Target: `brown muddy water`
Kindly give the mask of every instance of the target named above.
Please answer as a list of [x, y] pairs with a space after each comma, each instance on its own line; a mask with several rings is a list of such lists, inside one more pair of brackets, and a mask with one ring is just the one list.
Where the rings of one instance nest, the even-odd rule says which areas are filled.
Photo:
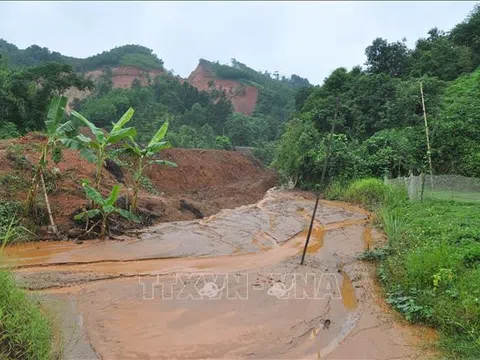
[[296, 359], [393, 359], [426, 358], [426, 352], [417, 346], [423, 336], [411, 327], [399, 322], [387, 311], [375, 287], [372, 268], [356, 259], [359, 253], [374, 246], [375, 237], [369, 227], [369, 214], [360, 208], [339, 202], [321, 201], [307, 252], [306, 265], [300, 267], [299, 262], [314, 201], [311, 194], [291, 191], [270, 190], [259, 203], [221, 212], [203, 220], [161, 224], [117, 241], [92, 241], [77, 245], [68, 242], [42, 243], [11, 246], [6, 249], [8, 266], [14, 269], [18, 281], [49, 308], [64, 339], [64, 356], [68, 359], [201, 359], [209, 358]]

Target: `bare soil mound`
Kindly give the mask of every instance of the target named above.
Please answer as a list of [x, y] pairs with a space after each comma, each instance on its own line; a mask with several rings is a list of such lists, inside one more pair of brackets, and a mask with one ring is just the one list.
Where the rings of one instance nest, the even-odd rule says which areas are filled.
[[[239, 153], [221, 150], [185, 149], [169, 149], [161, 154], [161, 157], [177, 163], [179, 168], [162, 167], [155, 164], [146, 174], [151, 181], [150, 191], [142, 190], [140, 194], [140, 207], [152, 214], [153, 222], [164, 222], [196, 219], [200, 215], [209, 216], [224, 208], [231, 208], [255, 202], [262, 198], [266, 191], [276, 183], [276, 176], [274, 172], [263, 168], [261, 164]], [[80, 156], [77, 151], [63, 150], [63, 159], [58, 165], [50, 161], [49, 169], [58, 168], [54, 173], [50, 171], [46, 179], [48, 191], [54, 217], [61, 232], [66, 233], [73, 225], [73, 213], [87, 204], [81, 183], [82, 179], [88, 179], [93, 183], [96, 167]], [[33, 167], [38, 161], [42, 144], [45, 140], [42, 134], [32, 133], [20, 138], [0, 142], [0, 199], [12, 201], [21, 201], [25, 200], [31, 177]], [[102, 191], [105, 195], [118, 180], [122, 180], [122, 194], [126, 195], [132, 183], [132, 177], [129, 169], [108, 164], [108, 170], [105, 169], [102, 182]]]

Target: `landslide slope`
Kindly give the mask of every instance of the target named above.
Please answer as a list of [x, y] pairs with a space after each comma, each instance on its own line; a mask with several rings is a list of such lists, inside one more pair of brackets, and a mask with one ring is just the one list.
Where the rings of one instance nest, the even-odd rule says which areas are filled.
[[[162, 158], [176, 162], [179, 168], [162, 167], [155, 164], [146, 174], [152, 185], [145, 185], [140, 194], [140, 207], [147, 210], [153, 215], [154, 222], [163, 222], [195, 219], [196, 215], [192, 208], [198, 209], [205, 216], [213, 214], [224, 208], [231, 208], [255, 202], [262, 198], [265, 192], [276, 183], [276, 176], [274, 172], [265, 169], [255, 161], [237, 152], [220, 150], [186, 149], [169, 149], [161, 153]], [[77, 151], [63, 150], [63, 160], [55, 166], [50, 160], [49, 168], [58, 167], [56, 171], [47, 173], [46, 180], [54, 218], [61, 232], [65, 233], [74, 225], [73, 214], [87, 204], [81, 183], [82, 179], [88, 179], [93, 183], [96, 167], [81, 157]], [[34, 164], [38, 162], [41, 145], [45, 140], [42, 134], [32, 133], [20, 138], [0, 141], [0, 201], [20, 202], [25, 200], [31, 177]], [[115, 176], [105, 169], [101, 191], [106, 195], [114, 184], [120, 180], [122, 184], [122, 194], [127, 194], [127, 188], [133, 186], [130, 169], [119, 166], [123, 176]], [[39, 194], [39, 204], [43, 202]]]

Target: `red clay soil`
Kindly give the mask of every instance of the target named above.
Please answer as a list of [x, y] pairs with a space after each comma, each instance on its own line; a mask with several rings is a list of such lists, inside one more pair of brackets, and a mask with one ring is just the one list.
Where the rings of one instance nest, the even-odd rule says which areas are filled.
[[257, 102], [258, 94], [258, 89], [253, 86], [244, 85], [237, 81], [221, 79], [216, 79], [211, 72], [202, 65], [198, 65], [196, 69], [191, 73], [187, 80], [191, 85], [196, 87], [199, 90], [209, 91], [209, 82], [213, 81], [216, 89], [221, 90], [225, 90], [227, 98], [232, 102], [235, 112], [239, 112], [248, 115], [252, 114]]
[[[112, 67], [112, 76], [113, 88], [130, 88], [134, 80], [139, 79], [141, 86], [147, 86], [149, 78], [153, 80], [156, 76], [165, 74], [163, 70], [157, 69], [147, 71], [131, 66]], [[75, 88], [71, 88], [66, 91], [65, 96], [68, 98], [69, 110], [74, 99], [82, 100], [89, 96], [91, 92], [87, 90], [85, 91], [81, 91]], [[105, 71], [98, 69], [86, 73], [85, 76], [95, 82]]]
[[[164, 74], [164, 70], [156, 69], [146, 71], [135, 67], [129, 66], [121, 66], [117, 67], [112, 67], [112, 76], [113, 88], [131, 88], [132, 82], [136, 79], [140, 80], [141, 86], [146, 86], [148, 83], [148, 76], [153, 80], [156, 76]], [[86, 77], [95, 80], [99, 78], [103, 74], [103, 70], [95, 70], [86, 73]]]
[[[145, 191], [141, 190], [139, 205], [157, 217], [156, 222], [196, 219], [196, 214], [180, 206], [180, 200], [186, 201], [206, 216], [213, 214], [224, 208], [232, 208], [257, 201], [262, 198], [266, 191], [276, 183], [276, 176], [274, 172], [264, 169], [259, 163], [236, 152], [220, 150], [186, 149], [169, 149], [162, 153], [160, 157], [176, 162], [179, 168], [170, 168], [154, 165], [146, 174], [160, 195], [152, 195]], [[53, 215], [61, 232], [66, 232], [73, 225], [72, 214], [87, 204], [81, 183], [82, 179], [89, 179], [93, 184], [95, 173], [95, 166], [81, 157], [77, 151], [63, 150], [63, 159], [57, 166], [50, 161], [49, 168], [57, 167], [60, 171], [53, 188], [49, 194]], [[32, 133], [17, 139], [0, 141], [0, 180], [7, 174], [16, 175], [25, 182], [14, 186], [0, 185], [0, 199], [24, 201], [32, 174], [32, 169], [20, 167], [24, 156], [23, 163], [36, 164], [39, 158], [41, 145], [45, 140], [41, 134]], [[113, 175], [104, 169], [102, 184], [102, 192], [106, 195], [116, 181]], [[128, 169], [122, 168], [125, 180], [121, 190], [124, 195], [127, 191], [127, 186], [131, 186], [132, 178]]]

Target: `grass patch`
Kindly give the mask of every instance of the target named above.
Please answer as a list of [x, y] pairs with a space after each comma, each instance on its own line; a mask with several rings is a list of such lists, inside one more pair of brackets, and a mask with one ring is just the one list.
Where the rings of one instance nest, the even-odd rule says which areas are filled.
[[388, 236], [389, 242], [387, 248], [371, 250], [361, 256], [367, 260], [378, 261], [378, 273], [387, 294], [387, 301], [410, 321], [426, 324], [436, 328], [441, 335], [439, 345], [451, 358], [480, 359], [480, 204], [464, 202], [428, 199], [422, 203], [406, 201], [406, 195], [400, 190], [382, 184], [379, 180], [367, 179], [354, 182], [346, 186], [334, 185], [327, 190], [327, 197], [351, 201], [362, 205], [376, 212], [378, 222]]
[[17, 201], [9, 201], [0, 199], [0, 247], [3, 244], [16, 242], [29, 239], [33, 234], [27, 227], [22, 224], [17, 214], [21, 214], [23, 209], [23, 205]]
[[27, 296], [24, 291], [20, 290], [16, 285], [12, 275], [7, 271], [0, 269], [0, 359], [4, 360], [17, 359], [47, 360], [52, 358], [52, 330], [50, 322], [44, 314], [34, 304]]
[[12, 173], [8, 173], [0, 176], [0, 185], [9, 193], [13, 192], [15, 193], [19, 191], [28, 189], [30, 182], [23, 176], [17, 172]]
[[385, 202], [403, 204], [407, 199], [407, 193], [405, 189], [384, 184], [380, 179], [368, 178], [354, 181], [346, 185], [338, 182], [331, 185], [326, 189], [325, 195], [328, 199], [337, 200], [342, 200], [354, 203], [365, 207], [370, 210], [374, 211], [380, 208]]
[[[45, 360], [52, 359], [53, 354], [52, 349], [52, 344], [53, 334], [51, 324], [49, 320], [45, 315], [27, 295], [24, 291], [18, 288], [12, 275], [9, 271], [0, 269], [0, 360], [15, 360], [19, 359], [32, 360]], [[4, 241], [0, 248], [0, 264], [1, 262], [1, 254], [5, 245], [15, 230], [15, 218], [12, 218], [6, 230], [1, 233]]]
[[147, 176], [143, 175], [140, 179], [140, 183], [143, 189], [150, 193], [151, 194], [155, 195], [159, 195], [159, 193], [157, 189], [156, 189], [151, 181]]
[[7, 159], [11, 161], [13, 164], [14, 169], [19, 170], [27, 170], [31, 169], [31, 165], [29, 161], [27, 159], [24, 154], [25, 148], [23, 145], [17, 144], [11, 144], [7, 146], [6, 151], [6, 155]]
[[425, 197], [430, 199], [445, 200], [451, 201], [468, 202], [476, 202], [480, 203], [480, 192], [455, 191], [443, 190], [438, 190], [432, 191], [427, 189], [425, 193]]

